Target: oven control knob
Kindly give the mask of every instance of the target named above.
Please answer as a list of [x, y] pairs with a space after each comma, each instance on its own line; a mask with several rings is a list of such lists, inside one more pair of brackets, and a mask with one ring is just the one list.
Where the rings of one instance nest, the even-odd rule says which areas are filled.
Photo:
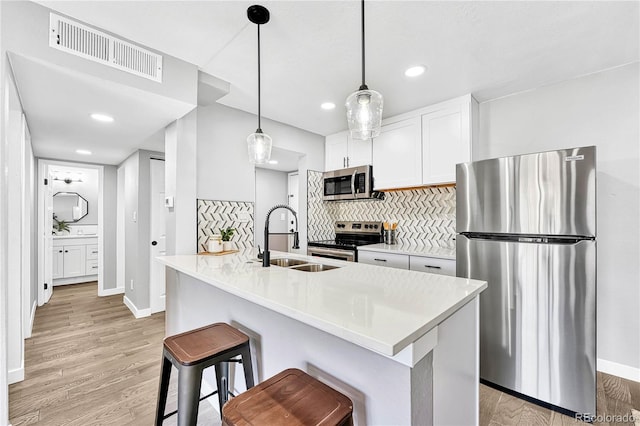
[[365, 229], [368, 229], [369, 227], [368, 223], [367, 225], [366, 223], [364, 226]]
[[376, 225], [373, 225], [376, 230], [378, 227], [377, 223]]

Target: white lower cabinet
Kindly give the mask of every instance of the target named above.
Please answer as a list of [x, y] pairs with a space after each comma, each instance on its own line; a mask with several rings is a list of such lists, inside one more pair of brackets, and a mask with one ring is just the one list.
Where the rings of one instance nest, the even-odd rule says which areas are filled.
[[97, 238], [54, 238], [52, 257], [53, 286], [76, 283], [96, 280], [98, 272], [98, 251]]
[[409, 270], [418, 271], [452, 276], [456, 276], [456, 261], [454, 260], [445, 259], [429, 257], [415, 256], [409, 256]]
[[372, 251], [358, 250], [358, 262], [368, 264], [391, 267], [401, 269], [408, 269], [413, 271], [417, 271], [452, 276], [456, 276], [456, 261], [452, 259], [446, 259], [430, 257]]
[[361, 263], [390, 267], [400, 269], [409, 269], [409, 256], [401, 254], [385, 253], [374, 251], [358, 251], [358, 262]]

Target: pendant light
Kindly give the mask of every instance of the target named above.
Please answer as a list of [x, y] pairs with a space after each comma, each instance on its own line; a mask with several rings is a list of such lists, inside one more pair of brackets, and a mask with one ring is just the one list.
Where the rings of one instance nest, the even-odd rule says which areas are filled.
[[379, 136], [382, 118], [383, 102], [383, 98], [381, 94], [374, 90], [370, 90], [365, 83], [365, 11], [364, 0], [361, 0], [362, 51], [362, 83], [358, 90], [350, 95], [346, 100], [347, 118], [350, 132], [353, 139], [364, 140]]
[[258, 54], [258, 126], [255, 133], [250, 134], [247, 138], [249, 161], [256, 164], [263, 164], [270, 160], [272, 145], [272, 138], [261, 130], [261, 84], [260, 79], [261, 75], [260, 70], [260, 25], [269, 22], [270, 14], [266, 8], [260, 5], [252, 5], [247, 10], [248, 19], [257, 26]]

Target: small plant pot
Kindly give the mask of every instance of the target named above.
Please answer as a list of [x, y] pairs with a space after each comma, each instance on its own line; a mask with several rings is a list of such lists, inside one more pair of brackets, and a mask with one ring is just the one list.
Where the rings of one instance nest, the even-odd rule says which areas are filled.
[[224, 241], [223, 244], [223, 251], [230, 251], [235, 249], [235, 246], [233, 242], [228, 241]]

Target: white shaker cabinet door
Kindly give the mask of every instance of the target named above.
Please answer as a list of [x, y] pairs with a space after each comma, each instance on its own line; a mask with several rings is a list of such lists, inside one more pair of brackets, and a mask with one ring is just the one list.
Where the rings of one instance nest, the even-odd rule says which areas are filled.
[[358, 140], [352, 139], [350, 135], [348, 135], [348, 148], [347, 167], [354, 167], [372, 164], [372, 139], [362, 140]]
[[85, 253], [86, 250], [84, 245], [80, 245], [76, 246], [64, 246], [64, 276], [65, 278], [85, 275], [86, 258]]
[[384, 189], [409, 187], [421, 185], [422, 179], [422, 160], [421, 124], [420, 117], [414, 117], [382, 126], [381, 134], [373, 140], [373, 163], [374, 185], [375, 190]]
[[64, 271], [63, 272], [64, 264], [64, 247], [61, 246], [57, 247], [53, 247], [52, 254], [52, 278], [55, 279], [62, 278]]
[[340, 169], [347, 167], [348, 147], [348, 132], [345, 131], [331, 135], [328, 135], [325, 140], [325, 171], [328, 171]]
[[469, 102], [465, 102], [428, 113], [422, 116], [422, 130], [423, 150], [422, 169], [423, 173], [422, 184], [456, 183], [456, 164], [471, 161], [470, 108]]

